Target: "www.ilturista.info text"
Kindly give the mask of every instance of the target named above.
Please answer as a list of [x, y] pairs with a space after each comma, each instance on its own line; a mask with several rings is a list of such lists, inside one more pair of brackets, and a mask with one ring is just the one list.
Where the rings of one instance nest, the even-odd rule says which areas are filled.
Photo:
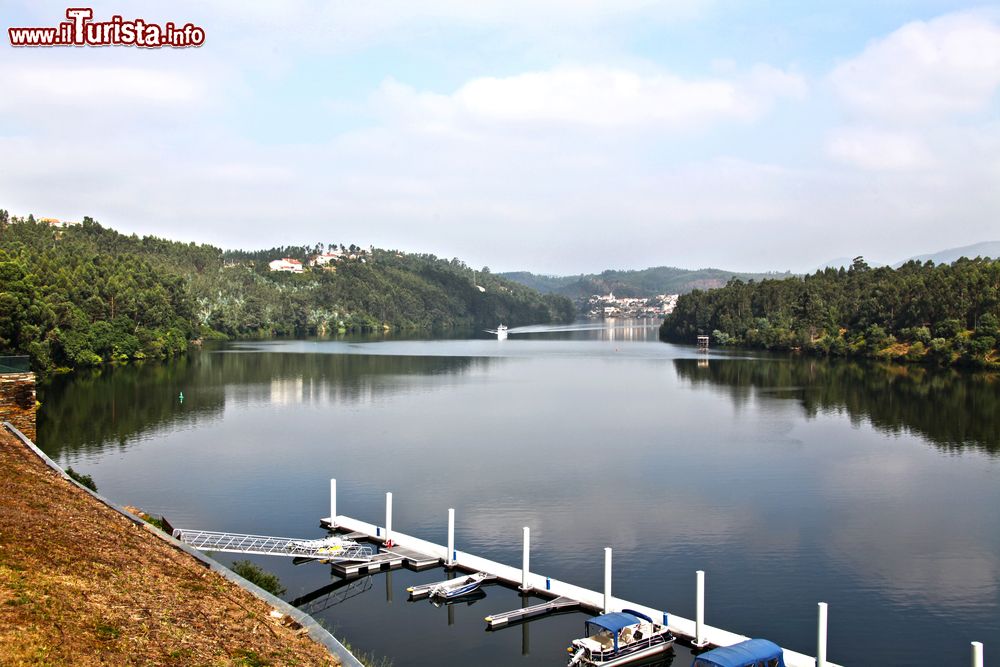
[[107, 21], [93, 21], [93, 10], [89, 8], [70, 8], [65, 11], [67, 20], [54, 27], [10, 27], [8, 31], [11, 45], [17, 47], [74, 46], [134, 46], [146, 48], [172, 47], [176, 48], [199, 47], [206, 41], [205, 29], [190, 23], [180, 26], [170, 21], [162, 25], [141, 19], [126, 20], [117, 14]]

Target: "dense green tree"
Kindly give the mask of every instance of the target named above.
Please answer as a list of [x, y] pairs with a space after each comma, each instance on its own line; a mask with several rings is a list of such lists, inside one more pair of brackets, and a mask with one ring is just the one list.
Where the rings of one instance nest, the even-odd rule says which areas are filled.
[[1000, 319], [1000, 261], [980, 258], [959, 260], [951, 264], [909, 262], [894, 270], [887, 267], [871, 268], [859, 256], [849, 269], [827, 269], [808, 276], [774, 280], [750, 281], [732, 280], [723, 288], [681, 295], [674, 312], [664, 320], [660, 333], [662, 340], [691, 343], [697, 335], [711, 333], [717, 344], [780, 350], [799, 349], [832, 356], [851, 355], [979, 366], [997, 366], [998, 360], [996, 344]]
[[568, 298], [539, 294], [531, 289], [490, 274], [477, 275], [461, 261], [349, 246], [355, 258], [296, 274], [269, 272], [268, 261], [280, 257], [294, 257], [303, 263], [323, 249], [323, 245], [225, 252], [215, 247], [119, 233], [103, 227], [89, 217], [78, 225], [56, 227], [10, 216], [0, 210], [0, 353], [29, 353], [36, 368], [88, 366], [113, 361], [171, 357], [186, 350], [189, 342], [198, 338], [325, 335], [338, 332], [401, 329], [429, 330], [572, 321], [575, 312]]

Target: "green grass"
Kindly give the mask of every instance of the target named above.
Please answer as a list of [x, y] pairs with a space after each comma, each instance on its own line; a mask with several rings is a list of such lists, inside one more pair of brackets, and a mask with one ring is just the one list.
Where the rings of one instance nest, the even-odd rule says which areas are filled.
[[98, 490], [97, 486], [93, 479], [90, 475], [77, 472], [71, 466], [65, 469], [65, 471], [70, 477], [85, 487], [95, 492], [95, 494]]
[[111, 641], [119, 638], [121, 634], [120, 630], [113, 626], [102, 623], [98, 623], [95, 628], [95, 633], [100, 640], [107, 641]]
[[259, 566], [247, 560], [240, 560], [232, 563], [230, 567], [232, 571], [270, 593], [276, 596], [280, 596], [285, 593], [286, 589], [281, 585], [280, 580], [275, 574], [268, 572]]

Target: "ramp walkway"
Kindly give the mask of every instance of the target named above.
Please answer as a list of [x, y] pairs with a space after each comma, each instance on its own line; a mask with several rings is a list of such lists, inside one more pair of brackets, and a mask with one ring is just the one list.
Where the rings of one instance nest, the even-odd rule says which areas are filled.
[[371, 546], [361, 545], [354, 541], [336, 537], [306, 540], [286, 537], [266, 536], [185, 529], [174, 529], [173, 537], [197, 549], [204, 551], [283, 556], [297, 558], [309, 558], [332, 562], [357, 561], [365, 562], [371, 560], [376, 553]]
[[493, 614], [484, 618], [488, 625], [488, 629], [492, 630], [520, 623], [538, 617], [563, 612], [579, 610], [582, 606], [579, 601], [566, 597], [557, 597], [557, 598], [519, 609], [506, 612]]

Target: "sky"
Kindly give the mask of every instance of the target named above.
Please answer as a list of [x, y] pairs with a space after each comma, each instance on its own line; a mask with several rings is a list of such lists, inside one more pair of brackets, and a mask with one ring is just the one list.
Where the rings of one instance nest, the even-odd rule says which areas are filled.
[[120, 231], [247, 249], [296, 244], [351, 243], [460, 258], [473, 267], [564, 274], [664, 265], [754, 271], [809, 271], [833, 258], [863, 255], [876, 263], [1000, 237], [1000, 6], [936, 0], [743, 1], [725, 0], [580, 0], [186, 1], [103, 0], [90, 4], [98, 21], [112, 17], [201, 26], [207, 38], [200, 48], [72, 47], [12, 48], [8, 27], [56, 26], [68, 7], [45, 0], [0, 0], [0, 206], [13, 214], [74, 220], [89, 216]]

